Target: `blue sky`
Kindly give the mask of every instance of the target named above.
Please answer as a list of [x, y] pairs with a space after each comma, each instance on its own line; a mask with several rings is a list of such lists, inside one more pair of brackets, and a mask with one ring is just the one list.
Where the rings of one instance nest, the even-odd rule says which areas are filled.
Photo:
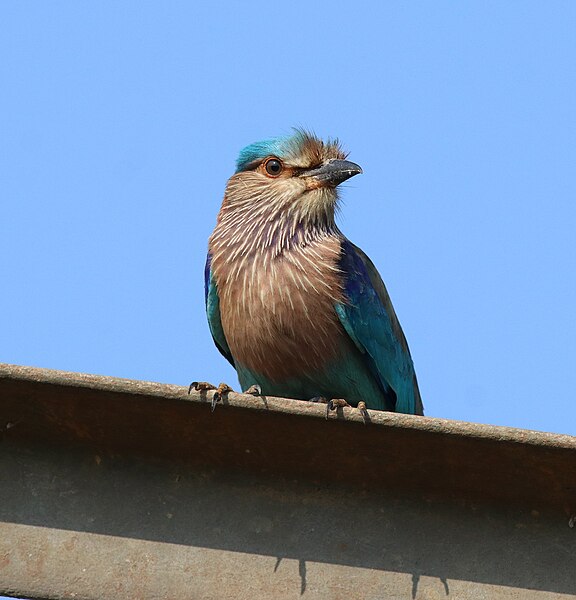
[[207, 241], [238, 152], [249, 142], [289, 132], [293, 125], [309, 127], [321, 136], [338, 136], [365, 172], [345, 185], [340, 228], [372, 257], [386, 282], [412, 350], [427, 415], [576, 434], [576, 237], [576, 4], [572, 2], [295, 2], [280, 5], [245, 2], [6, 2], [1, 3], [0, 181], [1, 185], [0, 252], [3, 262], [0, 302], [0, 361], [186, 385], [195, 379], [238, 384], [233, 370], [213, 347], [204, 316], [202, 273]]

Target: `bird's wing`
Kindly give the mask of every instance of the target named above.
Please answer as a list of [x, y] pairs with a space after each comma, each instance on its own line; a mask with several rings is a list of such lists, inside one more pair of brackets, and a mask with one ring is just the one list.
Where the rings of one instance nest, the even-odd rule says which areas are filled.
[[221, 321], [218, 292], [216, 284], [212, 276], [211, 269], [211, 258], [208, 252], [205, 268], [205, 299], [207, 316], [210, 330], [216, 346], [223, 356], [234, 366], [234, 361], [224, 333]]
[[362, 250], [344, 238], [342, 242], [342, 252], [339, 265], [344, 277], [346, 301], [335, 305], [336, 311], [344, 328], [359, 350], [365, 356], [370, 370], [380, 383], [385, 393], [392, 389], [396, 396], [395, 411], [412, 414], [424, 414], [413, 365], [408, 346], [385, 286], [374, 264]]

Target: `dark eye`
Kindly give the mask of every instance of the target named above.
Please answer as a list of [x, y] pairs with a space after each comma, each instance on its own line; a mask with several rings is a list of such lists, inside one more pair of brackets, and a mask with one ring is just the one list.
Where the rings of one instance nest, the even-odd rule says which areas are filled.
[[266, 160], [265, 166], [266, 172], [271, 176], [275, 177], [281, 174], [282, 170], [283, 170], [283, 166], [280, 160], [273, 158]]

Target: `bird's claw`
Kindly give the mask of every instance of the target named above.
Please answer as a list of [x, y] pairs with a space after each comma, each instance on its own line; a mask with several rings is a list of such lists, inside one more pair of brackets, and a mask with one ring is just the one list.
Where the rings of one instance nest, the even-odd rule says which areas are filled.
[[359, 401], [357, 405], [357, 409], [359, 410], [361, 414], [365, 425], [370, 422], [370, 418], [367, 410], [366, 403], [363, 401]]
[[256, 396], [260, 396], [262, 395], [262, 391], [261, 386], [257, 384], [253, 384], [246, 390], [242, 393]]
[[188, 389], [188, 394], [190, 394], [192, 390], [199, 391], [205, 391], [209, 390], [218, 389], [213, 385], [208, 382], [201, 382], [195, 381], [190, 384], [190, 385]]
[[[334, 411], [342, 407], [346, 407], [355, 408], [347, 402], [347, 400], [341, 398], [328, 400], [319, 398], [318, 400], [314, 399], [312, 400], [319, 401], [323, 400], [323, 401], [327, 402], [326, 419], [330, 418], [329, 417], [330, 411]], [[370, 423], [370, 420], [365, 401], [360, 401], [355, 409], [359, 410], [362, 416], [364, 424]]]
[[230, 386], [225, 383], [220, 383], [213, 395], [211, 403], [211, 411], [214, 412], [216, 405], [223, 397], [223, 396], [234, 390]]
[[328, 419], [330, 411], [334, 411], [341, 407], [352, 407], [345, 399], [338, 398], [340, 399], [331, 399], [328, 401], [326, 415], [326, 419]]
[[326, 420], [328, 419], [330, 412], [335, 410], [340, 407], [350, 407], [351, 405], [344, 399], [329, 399], [323, 396], [317, 396], [310, 399], [309, 402], [321, 403], [325, 403], [327, 407], [326, 410]]
[[233, 390], [230, 386], [225, 383], [220, 383], [218, 387], [208, 382], [195, 382], [197, 381], [191, 383], [188, 389], [188, 394], [190, 394], [192, 390], [199, 391], [204, 391], [215, 390], [212, 398], [211, 405], [211, 411], [214, 412], [217, 402], [221, 400], [223, 396]]

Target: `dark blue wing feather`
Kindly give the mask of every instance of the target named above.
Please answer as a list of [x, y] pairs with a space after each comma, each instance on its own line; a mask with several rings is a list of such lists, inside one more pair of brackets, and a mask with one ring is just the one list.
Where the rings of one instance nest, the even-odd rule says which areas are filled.
[[374, 265], [362, 250], [344, 238], [342, 242], [342, 252], [339, 266], [344, 276], [346, 302], [336, 304], [335, 308], [341, 322], [350, 337], [364, 356], [369, 369], [379, 382], [386, 397], [391, 388], [396, 398], [394, 411], [412, 414], [424, 414], [413, 365], [408, 346], [384, 284]]

